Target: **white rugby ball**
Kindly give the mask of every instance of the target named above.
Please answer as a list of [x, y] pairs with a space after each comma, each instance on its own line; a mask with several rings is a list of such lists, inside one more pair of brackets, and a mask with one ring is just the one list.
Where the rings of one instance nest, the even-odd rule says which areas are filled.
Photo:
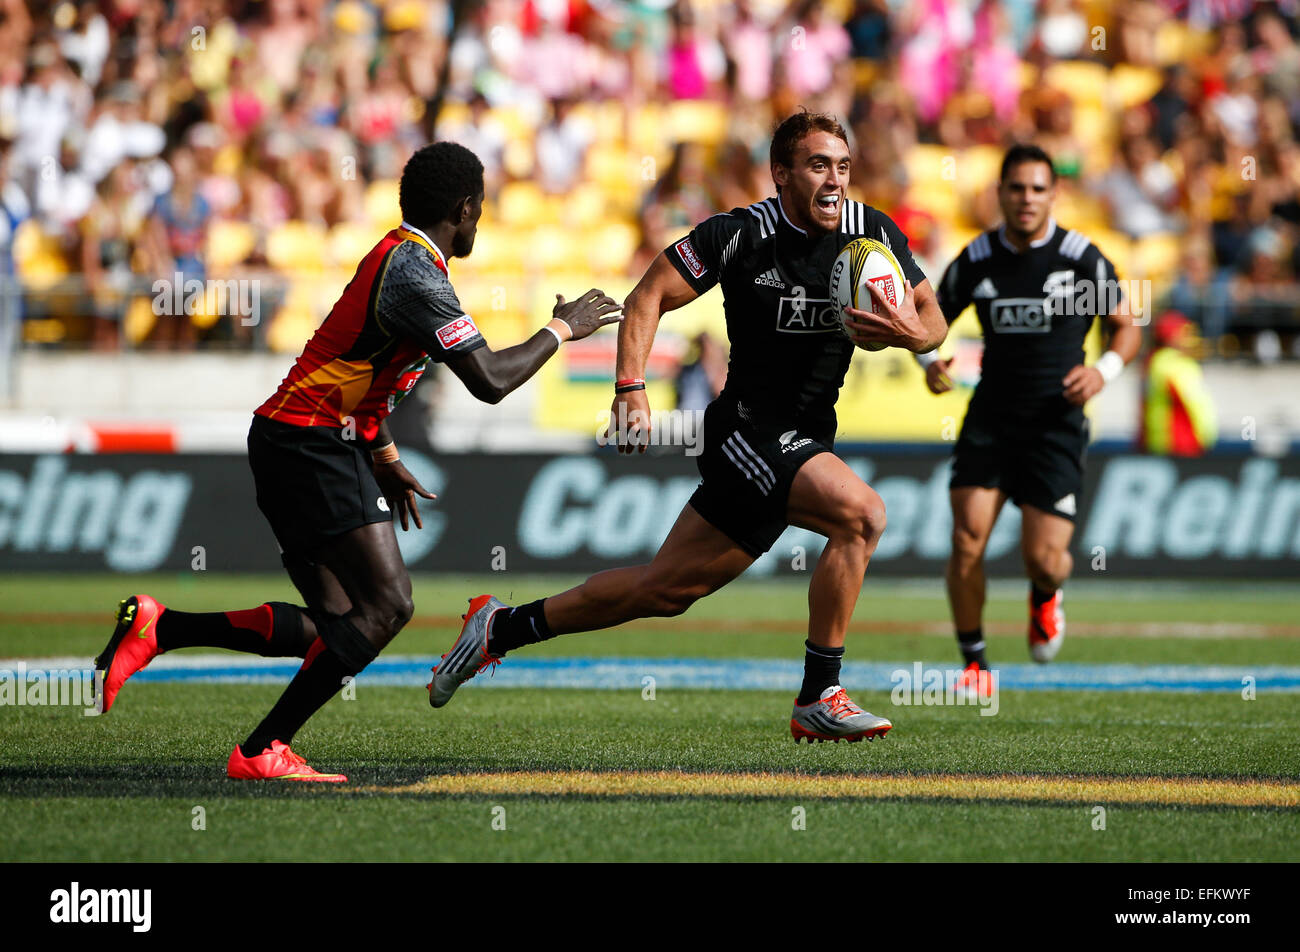
[[[879, 241], [868, 238], [858, 238], [843, 248], [837, 257], [831, 272], [829, 288], [830, 297], [837, 307], [842, 329], [848, 337], [849, 333], [843, 322], [849, 319], [844, 310], [849, 307], [878, 314], [883, 312], [866, 285], [875, 284], [893, 307], [900, 307], [904, 294], [904, 278], [900, 264], [889, 248]], [[879, 351], [890, 345], [876, 342], [865, 345], [866, 350]]]

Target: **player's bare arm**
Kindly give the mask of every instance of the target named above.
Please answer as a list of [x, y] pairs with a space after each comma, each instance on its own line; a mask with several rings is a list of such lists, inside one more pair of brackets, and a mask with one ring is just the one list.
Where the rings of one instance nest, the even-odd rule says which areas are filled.
[[372, 461], [373, 472], [391, 511], [396, 514], [404, 531], [409, 531], [409, 521], [413, 521], [417, 529], [423, 528], [416, 500], [417, 495], [429, 499], [435, 499], [436, 495], [428, 492], [400, 461], [400, 456], [385, 419], [380, 423], [377, 435], [368, 446]]
[[603, 326], [620, 321], [620, 306], [600, 289], [592, 289], [577, 300], [568, 302], [558, 293], [552, 320], [528, 340], [518, 345], [497, 351], [485, 346], [448, 360], [447, 364], [477, 399], [494, 405], [530, 378], [557, 350], [562, 341], [584, 339]]
[[[652, 263], [624, 303], [624, 315], [618, 334], [616, 381], [643, 381], [645, 370], [659, 321], [663, 314], [681, 307], [698, 297], [696, 293], [661, 252]], [[635, 447], [644, 454], [650, 426], [650, 409], [646, 392], [643, 388], [616, 394], [611, 409], [610, 436], [616, 433], [619, 453], [631, 453]], [[619, 431], [620, 420], [628, 421], [628, 431]]]
[[948, 326], [928, 279], [915, 287], [906, 281], [904, 296], [898, 307], [891, 306], [883, 292], [874, 284], [867, 285], [877, 305], [884, 312], [880, 314], [849, 308], [844, 311], [855, 319], [844, 323], [852, 331], [855, 345], [863, 348], [869, 343], [885, 343], [917, 353], [929, 352], [941, 345], [947, 336]]
[[1064, 397], [1073, 404], [1081, 406], [1103, 389], [1137, 354], [1141, 344], [1141, 330], [1133, 323], [1126, 299], [1122, 299], [1114, 313], [1106, 317], [1106, 326], [1109, 332], [1109, 346], [1097, 362], [1090, 366], [1079, 364], [1072, 368], [1063, 379]]

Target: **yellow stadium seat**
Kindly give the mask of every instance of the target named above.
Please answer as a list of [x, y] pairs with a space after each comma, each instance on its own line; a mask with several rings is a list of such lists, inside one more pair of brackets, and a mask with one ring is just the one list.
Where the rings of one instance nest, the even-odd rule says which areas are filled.
[[17, 274], [29, 290], [46, 290], [60, 279], [68, 274], [70, 269], [57, 236], [45, 233], [35, 219], [27, 219], [19, 225], [15, 233], [12, 245]]
[[958, 198], [950, 183], [931, 179], [913, 179], [907, 191], [907, 203], [928, 213], [939, 220], [946, 220], [954, 216], [957, 211]]
[[602, 189], [594, 183], [585, 182], [575, 188], [565, 199], [560, 215], [560, 221], [567, 226], [573, 228], [586, 229], [594, 227], [607, 220], [606, 196]]
[[442, 103], [437, 119], [437, 126], [442, 127], [460, 127], [470, 123], [472, 118], [468, 104], [459, 101], [447, 100]]
[[589, 239], [581, 232], [553, 224], [544, 224], [533, 228], [527, 239], [530, 249], [529, 266], [544, 271], [570, 269], [577, 264], [584, 263], [586, 246]]
[[728, 115], [725, 104], [699, 100], [683, 100], [670, 104], [668, 115], [668, 129], [672, 140], [696, 142], [708, 145], [718, 145], [724, 140], [728, 127]]
[[584, 242], [587, 250], [587, 263], [596, 275], [626, 275], [632, 256], [640, 243], [640, 231], [635, 225], [614, 222], [607, 224], [596, 230], [586, 233]]
[[1104, 205], [1095, 197], [1072, 188], [1058, 188], [1058, 195], [1054, 205], [1053, 217], [1065, 227], [1079, 230], [1090, 235], [1094, 230], [1107, 228], [1109, 220]]
[[1036, 87], [1039, 81], [1039, 76], [1040, 72], [1038, 67], [1028, 62], [1020, 61], [1018, 70], [1019, 87], [1021, 91], [1031, 89]]
[[[609, 191], [615, 191], [640, 184], [640, 168], [638, 158], [620, 143], [597, 143], [588, 150], [586, 161], [586, 179]], [[655, 176], [651, 176], [649, 185], [653, 183]]]
[[904, 158], [904, 163], [908, 178], [913, 184], [946, 182], [955, 187], [957, 168], [957, 151], [945, 146], [933, 144], [917, 144], [908, 150]]
[[966, 148], [958, 158], [956, 184], [964, 194], [970, 195], [997, 181], [1004, 152], [1001, 147], [990, 145], [980, 145]]
[[214, 271], [222, 271], [244, 262], [256, 247], [256, 230], [248, 222], [228, 220], [218, 220], [211, 223], [207, 232], [205, 251], [207, 266]]
[[1180, 266], [1183, 251], [1182, 242], [1178, 236], [1161, 234], [1148, 236], [1132, 243], [1132, 266], [1135, 273], [1132, 277], [1147, 279], [1153, 282], [1162, 282], [1174, 276]]
[[335, 267], [352, 272], [359, 262], [379, 241], [387, 233], [382, 227], [371, 224], [352, 222], [340, 222], [330, 229], [328, 240], [329, 257]]
[[387, 230], [400, 224], [401, 216], [399, 201], [399, 182], [395, 180], [376, 180], [366, 187], [364, 199], [364, 209], [369, 220]]
[[1159, 89], [1163, 81], [1160, 71], [1151, 67], [1142, 67], [1129, 64], [1118, 64], [1111, 70], [1109, 92], [1112, 104], [1117, 108], [1127, 108], [1141, 104], [1149, 100]]
[[488, 117], [500, 123], [509, 138], [524, 140], [531, 143], [534, 137], [535, 130], [533, 121], [521, 110], [515, 107], [494, 107], [488, 111]]
[[524, 272], [530, 251], [528, 235], [515, 229], [494, 224], [480, 224], [478, 230], [473, 253], [466, 261], [480, 258], [481, 263], [480, 267], [512, 273]]
[[298, 353], [319, 325], [321, 318], [314, 307], [314, 297], [307, 286], [307, 282], [295, 281], [290, 284], [284, 303], [279, 309], [267, 333], [267, 343], [271, 350], [277, 353]]
[[533, 143], [529, 140], [518, 138], [513, 138], [508, 140], [503, 151], [502, 164], [505, 171], [508, 175], [520, 180], [530, 178], [534, 173], [536, 159]]
[[1123, 280], [1133, 276], [1129, 273], [1132, 269], [1131, 259], [1132, 251], [1132, 241], [1123, 233], [1106, 228], [1099, 228], [1086, 234], [1104, 255], [1114, 264]]
[[1107, 89], [1108, 70], [1102, 63], [1088, 61], [1060, 61], [1051, 65], [1044, 71], [1043, 84], [1062, 91], [1069, 95], [1074, 102], [1089, 101], [1103, 103]]
[[509, 182], [502, 186], [497, 197], [497, 220], [500, 225], [515, 227], [533, 225], [547, 220], [548, 209], [546, 197], [536, 183], [529, 181]]
[[327, 245], [325, 229], [321, 226], [302, 222], [288, 222], [276, 227], [267, 237], [267, 261], [274, 269], [290, 273], [307, 272], [316, 273], [324, 271], [327, 265], [326, 256]]
[[509, 347], [527, 340], [538, 329], [522, 310], [514, 311], [485, 311], [473, 312], [466, 308], [467, 313], [471, 313], [475, 322], [484, 338], [493, 349]]

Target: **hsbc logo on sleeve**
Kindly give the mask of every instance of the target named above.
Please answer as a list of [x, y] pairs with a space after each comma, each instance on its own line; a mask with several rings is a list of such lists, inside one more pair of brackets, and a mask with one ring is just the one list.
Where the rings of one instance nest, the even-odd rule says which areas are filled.
[[777, 323], [777, 331], [781, 333], [824, 333], [841, 331], [837, 310], [830, 300], [791, 296], [782, 296], [779, 300]]
[[436, 333], [441, 346], [446, 350], [450, 350], [460, 343], [479, 335], [479, 331], [472, 319], [468, 316], [464, 316], [439, 328]]
[[990, 314], [992, 330], [997, 333], [1049, 333], [1051, 329], [1051, 314], [1043, 299], [1011, 298], [992, 301]]
[[674, 247], [688, 269], [695, 278], [700, 278], [705, 274], [706, 269], [688, 237], [679, 241]]

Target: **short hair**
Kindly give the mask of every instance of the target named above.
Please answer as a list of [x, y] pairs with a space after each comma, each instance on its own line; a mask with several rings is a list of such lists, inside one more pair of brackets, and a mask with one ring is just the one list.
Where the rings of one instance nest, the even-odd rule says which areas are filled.
[[1057, 174], [1053, 161], [1047, 152], [1039, 146], [1029, 143], [1019, 143], [1009, 148], [1002, 162], [999, 177], [999, 183], [1004, 182], [1012, 169], [1022, 164], [1033, 162], [1041, 162], [1048, 166], [1053, 185], [1057, 180]]
[[773, 135], [770, 148], [770, 160], [772, 164], [779, 164], [788, 168], [793, 166], [795, 148], [802, 139], [815, 132], [823, 132], [831, 134], [841, 139], [848, 145], [848, 136], [842, 124], [833, 115], [822, 113], [810, 113], [805, 109], [786, 118], [777, 127]]
[[399, 203], [403, 219], [415, 225], [429, 227], [449, 219], [457, 203], [468, 197], [478, 197], [484, 190], [483, 164], [472, 151], [454, 142], [442, 141], [423, 146], [413, 154], [404, 167], [399, 184]]

